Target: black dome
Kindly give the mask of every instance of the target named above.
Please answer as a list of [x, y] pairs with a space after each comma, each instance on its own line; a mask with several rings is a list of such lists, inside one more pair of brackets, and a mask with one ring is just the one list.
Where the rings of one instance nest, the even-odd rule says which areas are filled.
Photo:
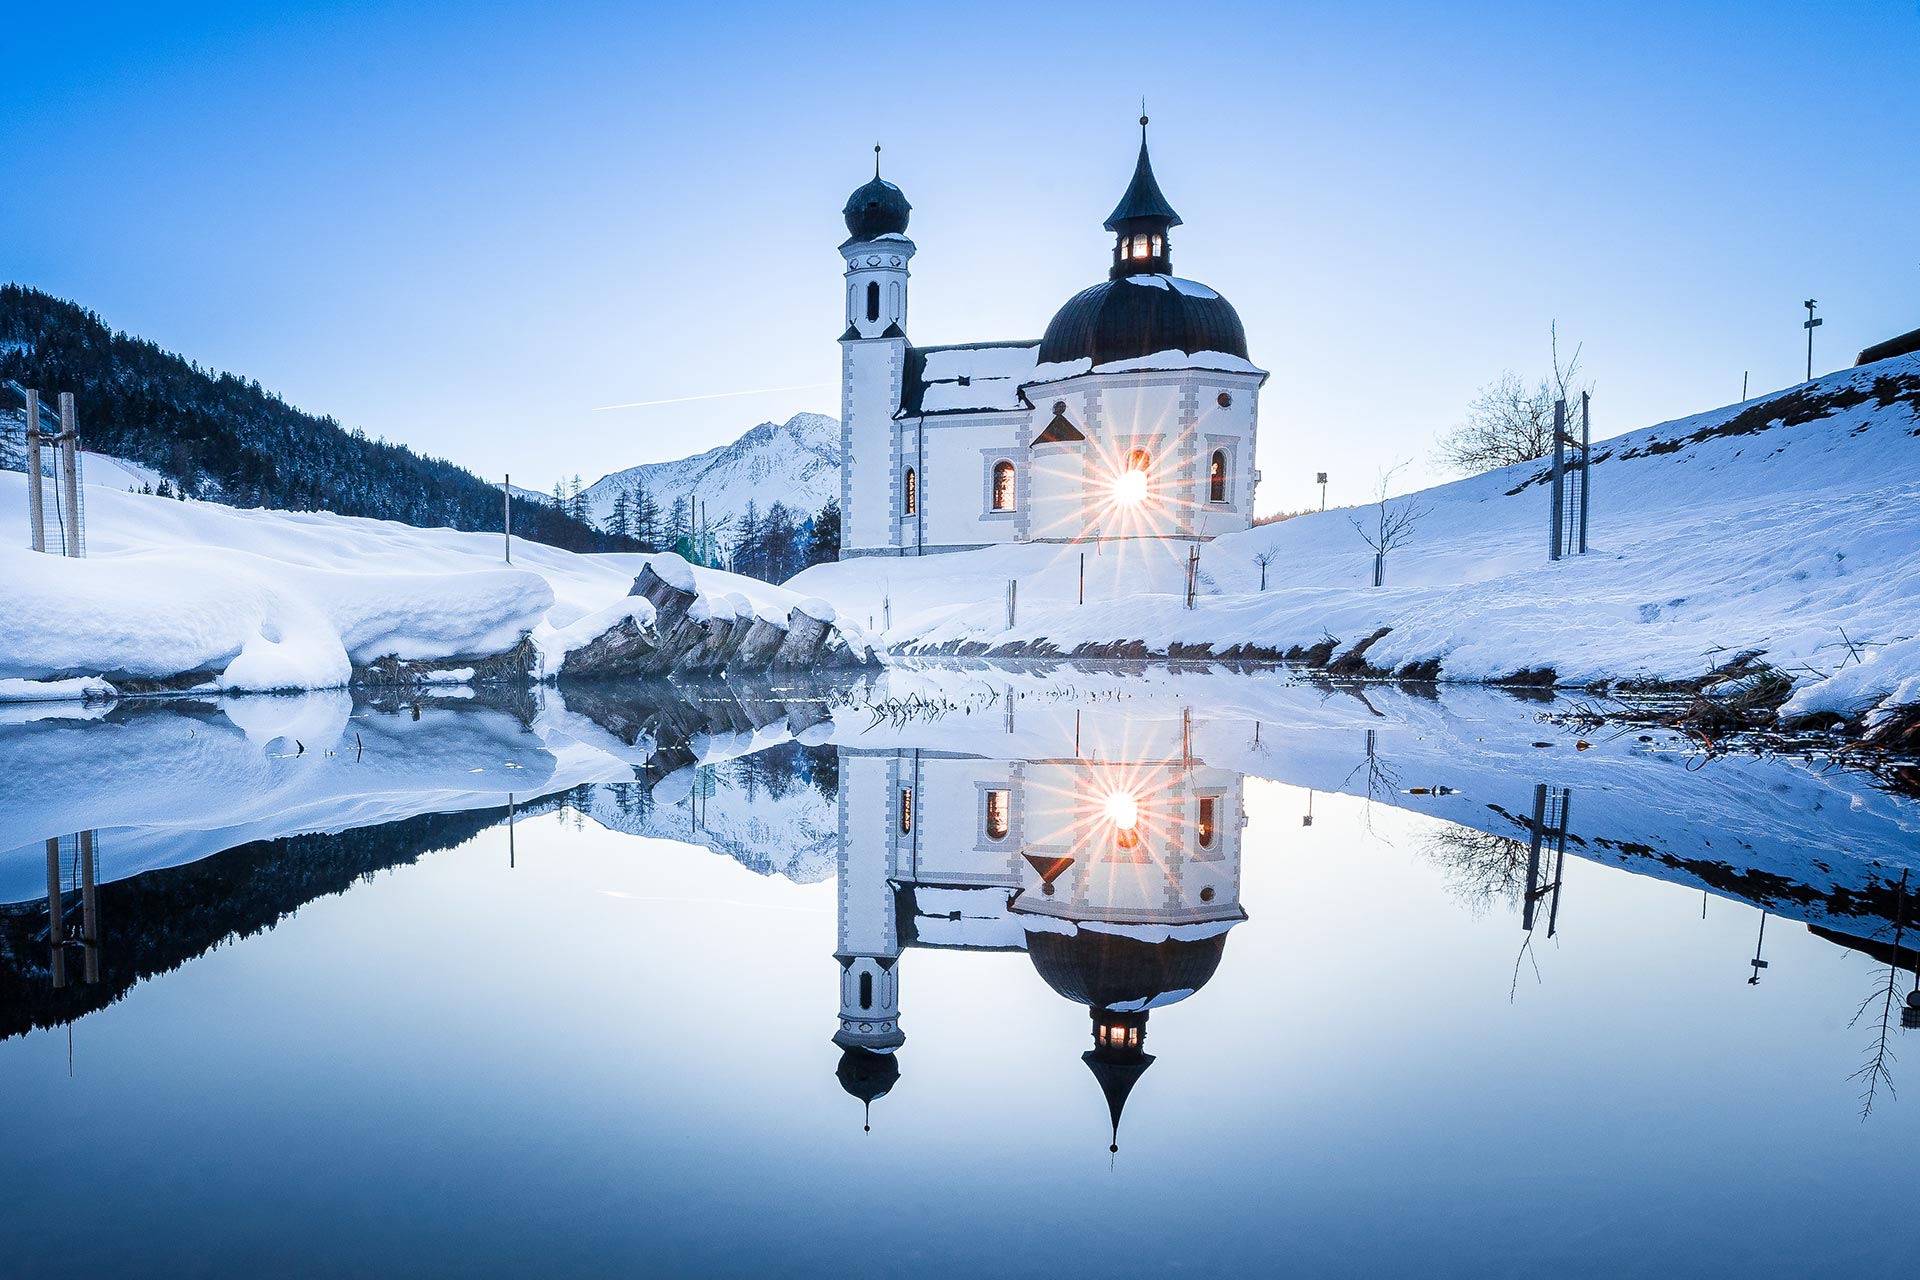
[[1044, 364], [1090, 358], [1094, 365], [1143, 357], [1172, 349], [1189, 354], [1213, 350], [1246, 359], [1247, 349], [1243, 325], [1231, 304], [1208, 288], [1164, 275], [1131, 275], [1098, 284], [1073, 296], [1049, 322], [1039, 348], [1038, 361]]
[[845, 1048], [835, 1073], [844, 1091], [865, 1103], [870, 1103], [889, 1092], [900, 1077], [900, 1070], [894, 1055], [873, 1052], [862, 1048]]
[[1170, 940], [1154, 943], [1084, 928], [1071, 935], [1031, 931], [1026, 936], [1028, 953], [1036, 970], [1052, 989], [1068, 1000], [1094, 1008], [1145, 1007], [1168, 993], [1198, 990], [1212, 977], [1224, 952], [1225, 931], [1200, 940]]
[[908, 224], [911, 206], [899, 188], [876, 176], [850, 194], [843, 213], [851, 239], [857, 241], [872, 240], [883, 235], [904, 233]]

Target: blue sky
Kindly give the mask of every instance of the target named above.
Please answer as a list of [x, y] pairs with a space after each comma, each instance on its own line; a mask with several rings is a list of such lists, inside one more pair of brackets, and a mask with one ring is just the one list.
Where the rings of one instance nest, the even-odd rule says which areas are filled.
[[[1108, 240], [1099, 225], [1130, 175], [1140, 94], [1148, 96], [1158, 177], [1181, 214], [1175, 268], [1222, 291], [1242, 313], [1254, 359], [1274, 372], [1262, 399], [1262, 509], [1306, 506], [1315, 469], [1334, 473], [1333, 500], [1361, 498], [1381, 468], [1410, 458], [1409, 481], [1425, 474], [1433, 436], [1500, 370], [1543, 371], [1550, 323], [1583, 349], [1602, 435], [1693, 412], [1798, 381], [1804, 372], [1803, 298], [1822, 302], [1815, 372], [1849, 363], [1859, 347], [1920, 325], [1920, 166], [1915, 166], [1920, 5], [1900, 3], [1584, 7], [1272, 4], [1201, 6], [342, 5], [40, 6], [7, 15], [8, 74], [0, 78], [0, 275], [78, 300], [121, 327], [210, 365], [255, 377], [300, 406], [535, 487], [705, 448], [802, 408], [837, 413], [840, 206], [883, 141], [886, 171], [914, 202], [913, 338], [926, 343], [1037, 336], [1067, 296], [1104, 276]], [[816, 388], [602, 413], [597, 405], [814, 384]]]

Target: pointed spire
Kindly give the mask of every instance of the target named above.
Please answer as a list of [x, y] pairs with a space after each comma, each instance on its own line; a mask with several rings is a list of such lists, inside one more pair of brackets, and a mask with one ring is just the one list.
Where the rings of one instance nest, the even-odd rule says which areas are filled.
[[877, 141], [873, 148], [875, 155], [875, 179], [879, 180], [881, 176], [880, 167], [880, 154], [882, 149], [880, 144]]
[[1118, 1152], [1117, 1140], [1118, 1128], [1126, 1101], [1140, 1078], [1155, 1060], [1153, 1055], [1141, 1054], [1134, 1060], [1118, 1061], [1102, 1057], [1098, 1051], [1089, 1050], [1081, 1056], [1095, 1077], [1109, 1106], [1112, 1137], [1109, 1152]]
[[1152, 170], [1147, 141], [1147, 126], [1150, 118], [1145, 114], [1143, 98], [1143, 112], [1140, 118], [1142, 137], [1134, 175], [1125, 193], [1103, 226], [1110, 231], [1121, 231], [1123, 226], [1143, 219], [1160, 223], [1159, 230], [1179, 225], [1183, 222], [1160, 190]]

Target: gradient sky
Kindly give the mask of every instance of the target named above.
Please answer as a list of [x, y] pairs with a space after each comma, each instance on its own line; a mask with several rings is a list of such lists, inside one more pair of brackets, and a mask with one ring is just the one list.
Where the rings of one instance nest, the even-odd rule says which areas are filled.
[[[1334, 502], [1362, 498], [1381, 468], [1412, 459], [1403, 482], [1429, 476], [1432, 439], [1500, 371], [1543, 372], [1552, 321], [1595, 380], [1598, 435], [1702, 410], [1801, 380], [1805, 297], [1822, 302], [1815, 372], [1850, 364], [1859, 347], [1920, 325], [1919, 5], [1902, 3], [1593, 6], [1161, 5], [359, 5], [21, 6], [9, 11], [0, 89], [0, 275], [83, 303], [120, 327], [209, 365], [255, 377], [299, 406], [532, 487], [703, 449], [801, 409], [837, 413], [841, 206], [884, 141], [886, 171], [915, 204], [912, 336], [922, 343], [1037, 337], [1060, 302], [1105, 275], [1109, 239], [1099, 226], [1128, 179], [1145, 93], [1160, 183], [1183, 216], [1174, 265], [1233, 300], [1264, 368], [1261, 509], [1307, 506], [1315, 469], [1332, 471]], [[805, 389], [603, 412], [594, 406], [796, 386]]]

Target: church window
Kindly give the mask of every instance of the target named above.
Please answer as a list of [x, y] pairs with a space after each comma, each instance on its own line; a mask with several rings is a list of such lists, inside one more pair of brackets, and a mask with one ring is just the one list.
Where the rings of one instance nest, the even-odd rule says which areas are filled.
[[905, 472], [903, 485], [902, 514], [910, 516], [917, 514], [917, 474], [913, 468], [908, 468]]
[[1151, 238], [1152, 255], [1156, 257], [1161, 256], [1163, 251], [1163, 240], [1161, 236], [1156, 235]]
[[1010, 832], [1010, 791], [1006, 789], [988, 789], [985, 793], [985, 828], [988, 838], [996, 841], [1005, 839]]
[[880, 316], [880, 288], [878, 282], [869, 282], [867, 286], [866, 301], [867, 321], [876, 322]]
[[1132, 826], [1115, 826], [1115, 843], [1119, 848], [1129, 850], [1137, 848], [1140, 843], [1140, 835], [1138, 829]]
[[1227, 492], [1227, 460], [1224, 450], [1217, 450], [1212, 453], [1209, 469], [1209, 501], [1216, 503], [1224, 503], [1228, 501]]
[[899, 818], [899, 829], [902, 834], [911, 834], [913, 830], [914, 814], [914, 796], [912, 787], [902, 787], [900, 791]]
[[995, 463], [992, 473], [991, 502], [992, 509], [998, 511], [1011, 511], [1015, 508], [1016, 478], [1015, 467], [1011, 461], [1002, 460]]
[[1201, 797], [1198, 802], [1197, 838], [1199, 846], [1203, 849], [1212, 849], [1216, 841], [1217, 831], [1217, 797]]
[[859, 981], [859, 1005], [863, 1010], [871, 1009], [873, 1000], [873, 978], [871, 973], [861, 973]]
[[1129, 452], [1126, 458], [1125, 470], [1129, 471], [1146, 472], [1150, 469], [1151, 460], [1149, 454], [1143, 449], [1134, 449]]

